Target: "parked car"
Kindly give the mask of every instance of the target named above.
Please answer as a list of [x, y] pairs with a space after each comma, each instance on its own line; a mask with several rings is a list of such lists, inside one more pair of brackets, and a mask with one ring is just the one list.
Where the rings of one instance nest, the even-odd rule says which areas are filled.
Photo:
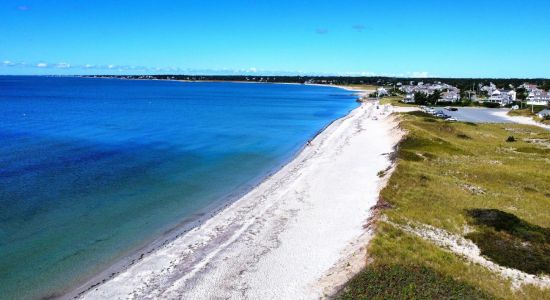
[[450, 117], [444, 120], [452, 122], [454, 122], [458, 121], [456, 118]]
[[458, 111], [458, 108], [454, 107], [450, 107], [452, 108], [449, 110], [454, 111]]

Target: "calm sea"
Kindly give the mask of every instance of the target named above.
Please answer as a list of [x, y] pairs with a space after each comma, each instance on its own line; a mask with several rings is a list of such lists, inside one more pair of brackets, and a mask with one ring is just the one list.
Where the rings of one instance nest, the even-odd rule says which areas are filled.
[[224, 83], [193, 83], [80, 78], [18, 77], [0, 77], [0, 298], [33, 298], [51, 295], [75, 285], [177, 226], [195, 220], [255, 185], [263, 178], [290, 160], [303, 145], [325, 126], [357, 106], [351, 92], [335, 88], [299, 85]]

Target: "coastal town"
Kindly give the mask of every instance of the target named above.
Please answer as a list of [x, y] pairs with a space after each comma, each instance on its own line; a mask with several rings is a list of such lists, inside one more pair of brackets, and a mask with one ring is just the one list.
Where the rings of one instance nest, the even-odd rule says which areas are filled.
[[445, 83], [439, 82], [429, 83], [410, 81], [407, 85], [399, 82], [392, 88], [381, 87], [377, 88], [376, 93], [370, 96], [381, 97], [393, 95], [403, 95], [402, 102], [410, 104], [423, 104], [417, 98], [423, 99], [430, 96], [437, 95], [434, 104], [460, 104], [464, 102], [476, 103], [481, 105], [488, 104], [489, 107], [503, 107], [523, 104], [527, 105], [546, 106], [550, 105], [550, 92], [542, 89], [534, 84], [525, 83], [515, 88], [510, 86], [508, 89], [503, 88], [499, 88], [491, 82], [487, 85], [479, 84], [475, 89], [462, 92], [459, 88]]
[[[538, 122], [545, 124], [550, 123], [550, 92], [537, 84], [524, 83], [514, 87], [511, 83], [504, 87], [498, 87], [492, 82], [485, 84], [472, 84], [472, 88], [464, 90], [450, 84], [439, 81], [430, 82], [416, 81], [409, 81], [406, 83], [398, 82], [390, 86], [377, 86], [374, 91], [364, 95], [364, 101], [375, 100], [396, 105], [402, 105], [419, 106], [424, 111], [450, 121], [456, 121], [455, 116], [446, 113], [436, 107], [444, 107], [448, 112], [457, 111], [460, 106], [467, 112], [473, 112], [470, 108], [476, 107], [508, 109], [507, 114], [511, 116], [520, 116], [529, 117]], [[493, 112], [488, 109], [488, 113]], [[468, 118], [462, 120], [467, 121]]]

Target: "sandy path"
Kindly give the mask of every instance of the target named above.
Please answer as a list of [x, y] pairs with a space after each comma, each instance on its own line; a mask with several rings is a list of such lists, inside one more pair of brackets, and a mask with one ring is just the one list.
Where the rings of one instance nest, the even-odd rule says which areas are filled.
[[[358, 238], [365, 235], [364, 225], [370, 214], [370, 208], [376, 204], [380, 180], [376, 174], [390, 165], [388, 155], [400, 137], [394, 128], [397, 123], [370, 104], [363, 104], [347, 116], [335, 122], [319, 135], [291, 162], [256, 188], [200, 226], [155, 251], [105, 283], [85, 293], [82, 297], [88, 299], [124, 299], [128, 298], [149, 299], [313, 299], [322, 297], [328, 282], [320, 283], [341, 259], [349, 254]], [[337, 285], [347, 278], [337, 277], [328, 285]], [[371, 119], [375, 114], [379, 120]]]
[[498, 111], [500, 112], [495, 112], [492, 114], [509, 120], [512, 122], [522, 124], [537, 126], [545, 129], [550, 130], [550, 125], [547, 125], [536, 121], [529, 117], [519, 116], [511, 116], [507, 114], [507, 111]]

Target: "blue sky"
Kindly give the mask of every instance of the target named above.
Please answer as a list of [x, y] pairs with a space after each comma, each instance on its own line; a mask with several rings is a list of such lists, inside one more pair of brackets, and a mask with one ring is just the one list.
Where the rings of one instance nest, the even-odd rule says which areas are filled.
[[455, 1], [375, 1], [371, 0], [355, 1], [259, 1], [201, 1], [51, 0], [1, 0], [0, 5], [0, 74], [139, 74], [143, 73], [214, 74], [309, 74], [470, 77], [550, 77], [550, 0]]

